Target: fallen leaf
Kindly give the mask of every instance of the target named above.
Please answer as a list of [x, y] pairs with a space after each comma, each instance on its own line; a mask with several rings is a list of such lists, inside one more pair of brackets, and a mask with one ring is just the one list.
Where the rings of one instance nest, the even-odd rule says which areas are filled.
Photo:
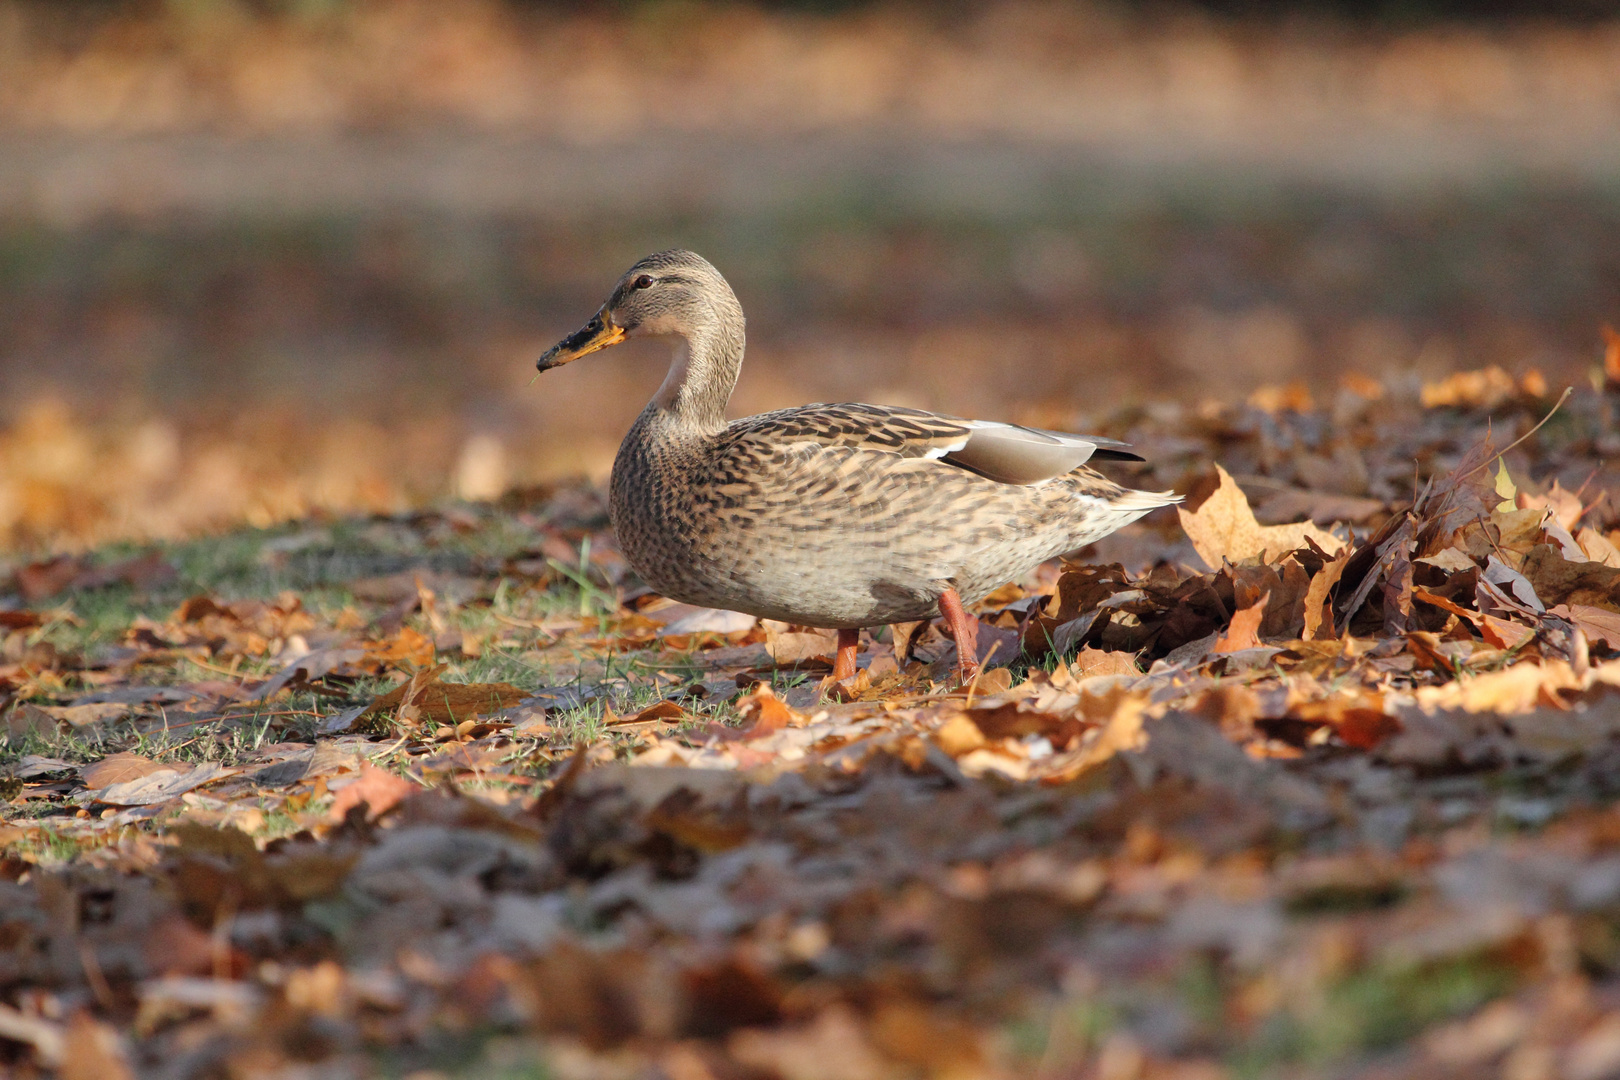
[[1426, 711], [1459, 710], [1471, 713], [1495, 713], [1511, 715], [1529, 712], [1541, 704], [1558, 701], [1558, 693], [1578, 688], [1582, 683], [1573, 674], [1568, 664], [1557, 662], [1539, 664], [1524, 662], [1497, 671], [1481, 673], [1467, 679], [1438, 686], [1420, 686], [1414, 692], [1418, 705]]
[[1518, 394], [1520, 388], [1511, 375], [1498, 366], [1493, 365], [1484, 369], [1456, 372], [1437, 383], [1425, 383], [1420, 390], [1420, 401], [1425, 409], [1448, 407], [1474, 407], [1488, 410], [1496, 408]]
[[381, 669], [426, 669], [433, 665], [436, 653], [435, 643], [432, 638], [410, 627], [404, 627], [390, 637], [366, 643], [365, 648], [365, 662]]
[[68, 761], [36, 755], [25, 755], [7, 771], [8, 775], [21, 779], [29, 779], [37, 776], [58, 773], [68, 773], [77, 771], [77, 767]]
[[316, 650], [298, 657], [287, 664], [251, 694], [253, 700], [268, 700], [290, 685], [311, 683], [328, 675], [342, 667], [367, 659], [368, 651], [362, 648], [333, 648]]
[[1480, 618], [1479, 625], [1482, 634], [1487, 642], [1498, 649], [1509, 650], [1520, 648], [1535, 637], [1535, 630], [1521, 623], [1487, 614]]
[[750, 834], [746, 821], [736, 814], [726, 813], [711, 805], [705, 806], [697, 793], [683, 788], [672, 793], [646, 814], [642, 822], [648, 829], [662, 833], [679, 843], [703, 852], [712, 853], [730, 850], [745, 842]]
[[1620, 569], [1592, 561], [1571, 561], [1549, 544], [1537, 544], [1527, 555], [1520, 571], [1530, 586], [1535, 597], [1548, 605], [1569, 604], [1620, 609]]
[[798, 630], [789, 628], [786, 624], [765, 620], [764, 625], [766, 633], [765, 649], [777, 665], [790, 665], [819, 660], [830, 662], [837, 650], [837, 633], [817, 630]]
[[1302, 638], [1306, 640], [1332, 639], [1336, 637], [1331, 597], [1332, 591], [1339, 581], [1350, 558], [1350, 552], [1346, 550], [1323, 565], [1311, 579], [1304, 598], [1303, 609]]
[[23, 703], [5, 715], [5, 732], [12, 740], [21, 740], [31, 736], [51, 738], [58, 734], [58, 722], [56, 718], [38, 707], [30, 703]]
[[1211, 569], [1219, 568], [1223, 561], [1237, 563], [1252, 559], [1271, 561], [1286, 553], [1306, 546], [1307, 539], [1314, 541], [1326, 554], [1335, 554], [1344, 547], [1344, 541], [1311, 522], [1286, 525], [1261, 526], [1250, 507], [1246, 495], [1226, 471], [1217, 464], [1218, 488], [1193, 512], [1177, 507], [1182, 526], [1199, 555]]
[[1473, 558], [1464, 551], [1456, 547], [1448, 547], [1434, 554], [1420, 557], [1413, 560], [1417, 564], [1434, 567], [1448, 574], [1462, 573], [1477, 569], [1478, 565]]
[[1255, 734], [1255, 723], [1263, 709], [1258, 695], [1249, 687], [1235, 683], [1224, 683], [1215, 686], [1193, 701], [1190, 710], [1216, 724], [1227, 737], [1235, 742], [1243, 742]]
[[757, 617], [733, 611], [672, 603], [655, 609], [642, 608], [640, 613], [662, 625], [657, 632], [662, 635], [709, 633], [725, 635], [745, 633], [758, 623]]
[[131, 711], [126, 704], [110, 702], [64, 706], [32, 706], [70, 729], [83, 729], [126, 717]]
[[1145, 703], [1141, 696], [1122, 696], [1104, 724], [1085, 733], [1077, 751], [1058, 768], [1042, 776], [1042, 782], [1048, 784], [1067, 783], [1124, 751], [1140, 750], [1148, 742], [1144, 727]]
[[374, 821], [397, 806], [404, 800], [423, 791], [420, 785], [364, 761], [357, 779], [338, 790], [328, 814], [328, 821], [342, 822], [349, 811], [363, 804], [368, 807], [366, 814], [368, 820]]
[[622, 719], [619, 723], [640, 723], [652, 721], [663, 722], [674, 722], [686, 718], [686, 712], [680, 705], [672, 701], [661, 701], [645, 708], [630, 716]]
[[983, 670], [972, 681], [969, 686], [969, 692], [971, 696], [982, 698], [1002, 694], [1012, 688], [1012, 672], [1005, 667]]
[[1546, 609], [1529, 579], [1493, 555], [1488, 558], [1486, 566], [1480, 577], [1476, 594], [1476, 604], [1483, 613], [1493, 609], [1504, 609], [1510, 612], [1517, 610], [1538, 614]]
[[688, 714], [681, 706], [672, 701], [661, 701], [628, 716], [619, 716], [612, 714], [610, 709], [604, 709], [604, 727], [615, 733], [641, 733], [661, 731], [686, 718]]
[[1440, 651], [1440, 640], [1437, 634], [1421, 631], [1410, 631], [1405, 635], [1408, 647], [1419, 669], [1433, 671], [1450, 672], [1453, 666], [1450, 658]]
[[752, 738], [768, 734], [789, 726], [801, 726], [807, 722], [805, 717], [788, 706], [778, 697], [767, 684], [759, 683], [750, 694], [738, 699], [736, 703], [739, 714], [746, 725], [746, 733], [741, 737]]
[[1609, 567], [1620, 568], [1620, 550], [1603, 534], [1589, 527], [1582, 527], [1576, 535], [1576, 541], [1589, 559]]
[[1262, 638], [1299, 638], [1303, 632], [1305, 603], [1309, 590], [1310, 577], [1297, 559], [1290, 555], [1273, 565], [1246, 565], [1233, 567], [1231, 571], [1235, 606], [1239, 609], [1251, 606], [1264, 597], [1269, 598], [1260, 632]]
[[1121, 675], [1135, 676], [1142, 674], [1134, 654], [1121, 651], [1105, 651], [1083, 646], [1069, 668], [1075, 679]]
[[964, 1078], [985, 1075], [983, 1056], [978, 1034], [968, 1022], [944, 1016], [922, 1003], [889, 1001], [878, 1006], [872, 1018], [869, 1033], [874, 1045], [890, 1057], [919, 1069], [927, 1076]]
[[71, 587], [77, 590], [101, 588], [118, 583], [127, 584], [139, 591], [149, 591], [178, 580], [178, 571], [161, 553], [154, 551], [140, 556], [85, 570], [71, 582]]
[[[1030, 620], [1030, 628], [1040, 632], [1044, 642], [1048, 644], [1053, 655], [1064, 656], [1085, 639], [1099, 617], [1100, 611], [1095, 610], [1058, 624], [1049, 630], [1036, 620]], [[1031, 649], [1030, 634], [1026, 634], [1019, 647], [1024, 651], [1045, 651]]]
[[1356, 749], [1371, 750], [1401, 730], [1400, 720], [1386, 713], [1381, 695], [1357, 693], [1311, 702], [1302, 703], [1290, 709], [1289, 715], [1309, 723], [1324, 723], [1330, 726], [1341, 741]]
[[69, 1018], [63, 1047], [62, 1064], [57, 1075], [62, 1080], [135, 1080], [116, 1030], [81, 1009]]
[[1593, 642], [1601, 642], [1612, 650], [1620, 651], [1620, 612], [1607, 608], [1602, 608], [1579, 604], [1561, 605], [1549, 608], [1549, 613], [1567, 620], [1576, 626]]
[[529, 692], [507, 683], [448, 683], [438, 680], [449, 665], [440, 665], [412, 677], [372, 701], [360, 716], [374, 716], [408, 708], [417, 710], [416, 716], [423, 722], [454, 725], [468, 719], [493, 715], [501, 710], [518, 704], [530, 696]]
[[1505, 461], [1499, 458], [1497, 463], [1498, 469], [1493, 482], [1493, 488], [1499, 500], [1496, 509], [1500, 511], [1510, 511], [1516, 508], [1525, 508], [1517, 506], [1517, 488], [1508, 471]]
[[834, 1005], [823, 1009], [808, 1023], [797, 1027], [744, 1028], [734, 1033], [727, 1042], [727, 1050], [731, 1058], [752, 1071], [789, 1080], [878, 1080], [893, 1072], [867, 1039], [859, 1017], [846, 1005]]
[[84, 570], [84, 563], [74, 556], [63, 555], [21, 567], [15, 572], [14, 579], [19, 593], [30, 603], [36, 603], [64, 591]]
[[1230, 653], [1262, 646], [1259, 631], [1269, 599], [1268, 593], [1252, 605], [1235, 613], [1227, 630], [1215, 643], [1214, 652], [1219, 654]]
[[947, 754], [954, 758], [985, 746], [988, 740], [977, 724], [964, 713], [959, 712], [954, 714], [934, 732], [934, 741]]
[[112, 806], [143, 806], [164, 802], [212, 782], [236, 774], [239, 770], [222, 766], [214, 762], [207, 762], [190, 769], [180, 770], [166, 769], [95, 790], [95, 801]]
[[98, 789], [148, 776], [158, 772], [174, 771], [174, 766], [158, 763], [149, 758], [131, 753], [117, 753], [80, 768], [81, 779], [87, 788]]
[[1566, 530], [1574, 530], [1584, 512], [1584, 508], [1578, 496], [1567, 490], [1555, 479], [1544, 495], [1535, 495], [1521, 491], [1515, 496], [1515, 506], [1520, 509], [1539, 509], [1550, 511], [1558, 523]]
[[846, 703], [859, 700], [870, 691], [872, 684], [872, 677], [868, 669], [858, 669], [855, 674], [834, 682], [829, 675], [820, 685], [822, 693], [833, 700]]

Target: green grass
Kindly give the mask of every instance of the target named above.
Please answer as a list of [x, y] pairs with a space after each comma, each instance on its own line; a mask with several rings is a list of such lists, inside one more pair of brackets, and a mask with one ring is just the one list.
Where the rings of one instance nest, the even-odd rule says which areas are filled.
[[1520, 975], [1506, 963], [1491, 956], [1467, 956], [1416, 966], [1387, 965], [1354, 973], [1332, 987], [1319, 1007], [1298, 1013], [1284, 1011], [1273, 1016], [1235, 1050], [1230, 1059], [1236, 1077], [1262, 1077], [1275, 1075], [1287, 1065], [1325, 1066], [1363, 1052], [1388, 1049], [1434, 1024], [1464, 1015], [1512, 989]]
[[[1234, 1077], [1248, 1080], [1316, 1074], [1359, 1055], [1394, 1047], [1432, 1025], [1463, 1016], [1513, 989], [1521, 975], [1498, 957], [1473, 955], [1417, 965], [1383, 964], [1357, 971], [1331, 985], [1319, 1001], [1290, 1001], [1250, 1029], [1232, 1023], [1225, 1010], [1235, 991], [1228, 974], [1213, 957], [1196, 957], [1162, 990], [1165, 997], [1177, 1003], [1194, 1026], [1191, 1038], [1225, 1061]], [[1131, 1015], [1149, 1004], [1139, 993], [1122, 996], [1104, 985], [1093, 992], [1052, 1002], [1007, 1025], [1002, 1033], [1008, 1052], [1034, 1070], [1037, 1062], [1056, 1075], [1099, 1049], [1115, 1030], [1129, 1030]]]
[[[127, 647], [131, 625], [145, 619], [162, 629], [182, 602], [191, 596], [270, 601], [291, 592], [323, 631], [351, 609], [364, 621], [387, 609], [384, 602], [357, 600], [350, 588], [357, 579], [419, 571], [479, 581], [473, 597], [437, 596], [432, 617], [412, 613], [405, 623], [425, 634], [454, 630], [481, 641], [477, 655], [441, 654], [445, 682], [512, 684], [525, 689], [595, 687], [598, 697], [549, 714], [551, 735], [518, 739], [502, 764], [507, 772], [547, 776], [575, 743], [607, 743], [621, 756], [646, 739], [645, 733], [615, 732], [605, 724], [605, 708], [628, 717], [702, 678], [706, 670], [700, 651], [598, 649], [588, 643], [594, 629], [606, 634], [617, 605], [614, 593], [588, 560], [588, 546], [574, 563], [552, 559], [549, 573], [538, 579], [499, 574], [507, 559], [532, 556], [539, 538], [518, 516], [489, 506], [455, 510], [455, 521], [434, 515], [343, 519], [259, 529], [246, 528], [176, 543], [153, 545], [112, 544], [91, 553], [92, 562], [105, 564], [158, 551], [177, 569], [176, 580], [145, 591], [124, 584], [65, 593], [34, 605], [51, 616], [27, 637], [27, 643], [48, 642], [61, 652], [108, 657]], [[326, 716], [368, 702], [399, 684], [402, 674], [335, 684], [330, 694], [298, 689], [271, 702], [223, 704], [220, 718], [186, 725], [174, 707], [138, 706], [133, 717], [92, 727], [0, 738], [0, 773], [28, 754], [56, 758], [77, 767], [123, 750], [184, 769], [205, 763], [244, 767], [262, 760], [266, 747], [282, 741], [313, 742]], [[108, 686], [163, 685], [267, 677], [285, 665], [279, 657], [162, 655], [161, 650]], [[708, 723], [736, 724], [740, 718], [733, 703], [682, 700], [687, 715], [672, 730], [699, 734]], [[8, 821], [40, 820], [76, 812], [71, 801], [45, 798], [6, 807]], [[66, 701], [103, 686], [73, 676], [71, 669], [59, 687], [42, 686], [32, 699], [42, 704]], [[581, 639], [561, 648], [532, 626], [556, 618], [583, 621]], [[261, 807], [267, 837], [297, 830], [295, 821], [271, 800]], [[384, 744], [376, 746], [377, 764], [410, 773], [420, 760]], [[769, 678], [781, 693], [815, 676], [780, 671]], [[373, 734], [392, 739], [404, 733], [388, 716], [380, 717]], [[364, 626], [350, 633], [356, 643], [376, 633]], [[175, 713], [173, 729], [153, 721]]]
[[558, 1074], [549, 1066], [543, 1045], [533, 1040], [514, 1038], [485, 1028], [463, 1032], [432, 1032], [410, 1051], [394, 1050], [378, 1053], [373, 1062], [376, 1074], [391, 1079], [427, 1075], [442, 1076], [449, 1080], [550, 1080]]

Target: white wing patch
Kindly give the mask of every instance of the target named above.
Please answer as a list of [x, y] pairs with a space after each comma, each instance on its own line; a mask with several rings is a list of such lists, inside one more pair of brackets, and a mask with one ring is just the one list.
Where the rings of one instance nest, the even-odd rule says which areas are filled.
[[951, 462], [993, 480], [1014, 484], [1032, 484], [1062, 475], [1085, 463], [1097, 449], [1098, 441], [1090, 438], [1042, 431], [1011, 424], [983, 421], [967, 421], [971, 433], [962, 448], [949, 451]]

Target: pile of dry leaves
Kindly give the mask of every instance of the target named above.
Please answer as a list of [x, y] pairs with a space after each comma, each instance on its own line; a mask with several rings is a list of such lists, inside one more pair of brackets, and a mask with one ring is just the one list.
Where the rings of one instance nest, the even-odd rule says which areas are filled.
[[1603, 458], [1618, 445], [1610, 389], [1583, 390], [1535, 431], [1553, 402], [1538, 378], [1471, 372], [1411, 396], [1360, 380], [1323, 405], [1281, 390], [1238, 408], [1146, 411], [1113, 424], [1149, 456], [1134, 482], [1178, 485], [1189, 503], [1000, 591], [982, 605], [978, 682], [951, 687], [955, 644], [935, 624], [889, 627], [864, 641], [858, 675], [829, 683], [832, 636], [648, 595], [616, 554], [596, 492], [565, 488], [542, 500], [284, 529], [19, 567], [0, 615], [6, 816], [0, 827], [0, 1059], [15, 1076], [526, 1075], [699, 1078], [1403, 1076], [1620, 1076], [1620, 516]]

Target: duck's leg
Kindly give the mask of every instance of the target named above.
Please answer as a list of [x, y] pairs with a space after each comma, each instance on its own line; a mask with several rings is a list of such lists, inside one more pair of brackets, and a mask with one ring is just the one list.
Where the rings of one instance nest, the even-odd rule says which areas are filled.
[[955, 589], [948, 586], [939, 597], [940, 612], [956, 644], [958, 655], [958, 677], [964, 686], [979, 675], [976, 644], [978, 619], [966, 612]]
[[838, 643], [831, 679], [834, 683], [853, 676], [857, 673], [857, 660], [859, 637], [859, 629], [839, 629], [838, 634]]

